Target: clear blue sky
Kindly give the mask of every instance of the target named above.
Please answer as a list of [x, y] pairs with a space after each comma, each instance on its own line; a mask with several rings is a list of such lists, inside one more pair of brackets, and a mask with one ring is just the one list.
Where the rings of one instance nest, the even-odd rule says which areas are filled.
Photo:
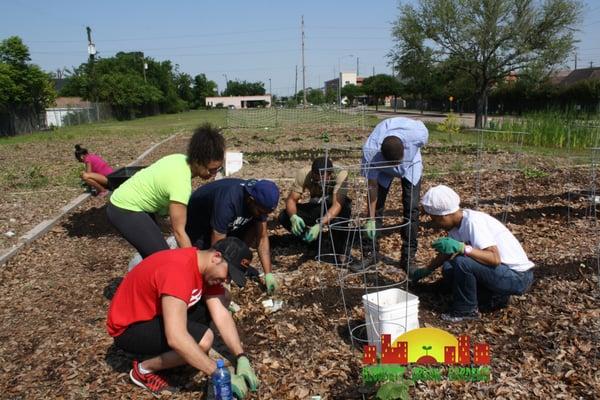
[[[306, 0], [295, 2], [285, 0], [221, 1], [149, 1], [105, 0], [101, 2], [73, 1], [5, 0], [0, 5], [0, 39], [13, 35], [19, 35], [30, 48], [32, 61], [48, 71], [79, 65], [87, 60], [87, 43], [85, 27], [90, 25], [95, 44], [100, 56], [108, 57], [119, 51], [140, 51], [158, 60], [170, 60], [179, 65], [181, 71], [194, 75], [203, 72], [223, 89], [226, 75], [231, 80], [263, 81], [268, 91], [270, 79], [273, 93], [283, 96], [294, 92], [295, 68], [298, 64], [298, 88], [301, 89], [300, 17], [305, 16], [305, 61], [307, 69], [306, 86], [321, 87], [324, 81], [335, 77], [340, 63], [342, 71], [355, 71], [358, 56], [360, 76], [370, 75], [374, 68], [376, 73], [390, 73], [386, 55], [393, 45], [390, 33], [392, 23], [398, 16], [397, 1], [322, 1]], [[578, 66], [600, 65], [600, 0], [588, 1], [579, 33]]]

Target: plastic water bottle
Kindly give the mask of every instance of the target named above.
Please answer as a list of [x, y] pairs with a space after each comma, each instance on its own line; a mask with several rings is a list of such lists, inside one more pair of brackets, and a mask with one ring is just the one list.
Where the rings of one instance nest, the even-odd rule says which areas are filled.
[[212, 378], [213, 386], [214, 388], [215, 400], [233, 400], [231, 382], [231, 377], [228, 369], [224, 367], [224, 363], [222, 359], [217, 359], [217, 370], [213, 373]]

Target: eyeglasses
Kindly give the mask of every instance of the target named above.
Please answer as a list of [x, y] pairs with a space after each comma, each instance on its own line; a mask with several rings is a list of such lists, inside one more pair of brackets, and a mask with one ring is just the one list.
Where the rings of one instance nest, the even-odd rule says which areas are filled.
[[216, 168], [208, 168], [205, 166], [203, 167], [212, 175], [216, 175], [218, 173], [223, 171], [224, 170], [223, 166]]

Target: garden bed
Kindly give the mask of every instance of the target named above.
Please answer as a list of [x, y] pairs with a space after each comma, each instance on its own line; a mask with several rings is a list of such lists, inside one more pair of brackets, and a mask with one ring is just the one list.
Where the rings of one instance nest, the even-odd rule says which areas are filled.
[[[511, 166], [512, 154], [491, 152], [481, 177], [468, 171], [473, 164], [463, 153], [434, 151], [433, 144], [423, 158], [428, 174], [423, 181], [422, 192], [439, 183], [449, 184], [460, 194], [467, 207], [478, 203], [481, 209], [505, 220], [536, 265], [536, 282], [529, 293], [515, 297], [507, 309], [484, 315], [481, 321], [448, 326], [439, 318], [449, 299], [434, 287], [438, 273], [411, 290], [419, 295], [421, 325], [442, 328], [456, 335], [465, 334], [492, 347], [491, 382], [470, 383], [449, 381], [418, 383], [409, 390], [415, 398], [594, 398], [600, 391], [600, 352], [597, 345], [600, 334], [600, 290], [597, 274], [598, 225], [589, 216], [589, 202], [585, 196], [570, 196], [568, 188], [589, 189], [591, 172], [558, 168], [556, 159], [529, 155], [526, 164], [529, 171], [506, 172], [491, 165]], [[149, 398], [127, 378], [131, 360], [114, 346], [104, 327], [110, 298], [127, 269], [127, 263], [134, 250], [106, 222], [103, 200], [86, 202], [44, 236], [27, 247], [0, 269], [0, 390], [5, 398]], [[342, 301], [336, 267], [314, 262], [316, 252], [296, 243], [288, 233], [273, 222], [269, 222], [274, 266], [283, 287], [276, 298], [285, 301], [282, 311], [266, 315], [260, 301], [268, 298], [259, 284], [250, 282], [244, 290], [233, 289], [233, 300], [242, 307], [235, 315], [245, 348], [261, 381], [261, 388], [250, 399], [305, 399], [312, 395], [321, 395], [323, 399], [360, 399], [364, 391], [360, 377], [362, 351], [351, 347], [348, 334], [348, 316], [352, 324], [364, 318], [359, 291], [345, 290], [346, 308]], [[247, 153], [248, 164], [237, 175], [243, 177], [281, 178], [282, 196], [287, 195], [295, 168], [308, 164], [313, 151], [323, 145], [322, 133], [296, 132], [302, 140], [293, 141], [285, 131], [270, 145], [261, 135], [244, 132], [225, 132], [230, 143]], [[205, 377], [189, 368], [179, 368], [170, 375], [184, 390], [173, 398], [200, 399], [205, 386]], [[421, 217], [418, 261], [425, 264], [434, 254], [429, 244], [442, 234]], [[186, 137], [182, 136], [164, 144], [143, 161], [149, 163], [168, 153], [185, 151]], [[399, 258], [400, 234], [394, 233], [381, 239], [382, 252], [392, 258]], [[388, 199], [387, 216], [399, 216], [399, 185], [395, 183]], [[307, 150], [306, 159], [299, 155], [277, 164], [277, 157], [294, 150]], [[358, 146], [366, 132], [352, 134], [349, 143]], [[330, 132], [329, 140], [339, 142], [347, 132]], [[511, 177], [511, 200], [506, 206], [507, 177]], [[399, 279], [401, 272], [383, 273], [383, 279]], [[340, 155], [340, 163], [352, 163], [355, 159]]]

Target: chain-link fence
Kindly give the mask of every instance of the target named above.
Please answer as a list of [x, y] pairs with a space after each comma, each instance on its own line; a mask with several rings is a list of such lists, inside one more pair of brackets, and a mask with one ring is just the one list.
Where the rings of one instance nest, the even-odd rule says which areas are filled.
[[90, 103], [89, 106], [70, 106], [50, 108], [46, 109], [46, 119], [45, 123], [47, 128], [67, 126], [85, 124], [107, 120], [113, 118], [111, 107], [107, 104], [103, 103]]
[[342, 109], [334, 107], [308, 107], [304, 108], [271, 108], [249, 109], [227, 109], [227, 128], [250, 128], [300, 126], [317, 125], [351, 127], [365, 127], [365, 108], [361, 107]]

